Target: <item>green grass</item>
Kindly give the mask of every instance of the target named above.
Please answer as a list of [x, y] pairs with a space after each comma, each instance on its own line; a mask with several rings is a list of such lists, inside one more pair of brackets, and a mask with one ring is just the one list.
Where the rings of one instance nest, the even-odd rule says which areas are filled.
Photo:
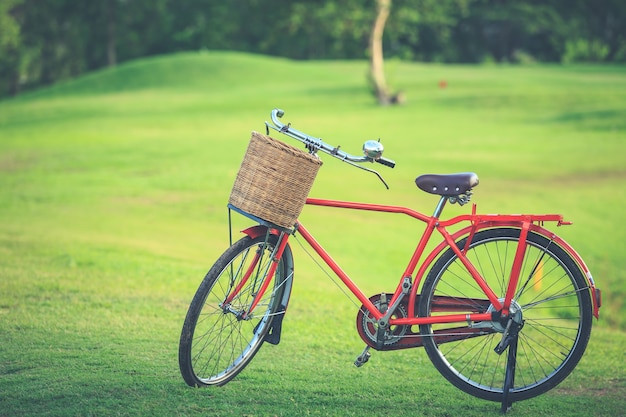
[[[296, 282], [280, 346], [265, 346], [246, 371], [222, 389], [194, 390], [185, 386], [177, 368], [177, 341], [188, 303], [207, 269], [228, 244], [225, 205], [251, 130], [262, 130], [272, 108], [281, 106], [294, 126], [356, 153], [364, 140], [381, 137], [388, 157], [397, 161], [396, 170], [380, 169], [392, 189], [388, 191], [373, 176], [326, 158], [312, 192], [313, 196], [405, 205], [430, 213], [436, 199], [416, 190], [413, 179], [422, 172], [476, 171], [482, 179], [472, 198], [482, 212], [558, 212], [575, 224], [556, 230], [583, 255], [605, 299], [584, 360], [567, 380], [544, 396], [514, 405], [513, 416], [610, 416], [624, 414], [626, 382], [623, 360], [626, 338], [625, 273], [626, 231], [622, 218], [626, 201], [626, 67], [590, 66], [475, 67], [388, 63], [388, 79], [405, 91], [408, 101], [403, 107], [378, 108], [365, 86], [365, 62], [299, 62], [241, 54], [206, 52], [140, 60], [0, 103], [0, 415], [213, 415], [228, 416], [355, 415], [498, 415], [498, 405], [474, 399], [452, 387], [438, 375], [422, 350], [378, 353], [360, 370], [350, 364], [363, 347], [354, 328], [356, 308], [296, 245]], [[309, 208], [302, 219], [359, 284], [372, 294], [393, 289], [422, 227], [402, 217]], [[469, 210], [452, 206], [446, 213], [451, 216]], [[237, 230], [248, 222], [235, 218]], [[443, 78], [449, 88], [437, 88]]]

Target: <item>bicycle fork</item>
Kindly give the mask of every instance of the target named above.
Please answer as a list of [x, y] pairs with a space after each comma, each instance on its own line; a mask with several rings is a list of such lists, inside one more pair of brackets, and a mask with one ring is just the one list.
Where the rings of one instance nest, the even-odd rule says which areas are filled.
[[[288, 241], [287, 234], [281, 231], [277, 244], [270, 255], [270, 262], [267, 268], [262, 270], [263, 260], [263, 252], [268, 242], [271, 231], [268, 228], [265, 243], [254, 253], [254, 258], [245, 273], [242, 279], [226, 298], [221, 305], [225, 312], [229, 312], [235, 315], [238, 320], [247, 320], [252, 317], [252, 313], [266, 292], [270, 283], [276, 272], [280, 260], [287, 245]], [[251, 278], [254, 280], [253, 287], [253, 297], [248, 308], [241, 311], [235, 311], [230, 305], [232, 301]]]

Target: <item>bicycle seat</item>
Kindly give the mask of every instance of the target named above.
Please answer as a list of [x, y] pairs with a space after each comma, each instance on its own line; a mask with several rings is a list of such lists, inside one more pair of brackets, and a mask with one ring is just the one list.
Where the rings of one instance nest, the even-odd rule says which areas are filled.
[[445, 174], [424, 174], [416, 178], [415, 182], [418, 187], [422, 190], [429, 193], [448, 197], [461, 195], [466, 193], [479, 184], [479, 180], [477, 174], [470, 172], [465, 173]]

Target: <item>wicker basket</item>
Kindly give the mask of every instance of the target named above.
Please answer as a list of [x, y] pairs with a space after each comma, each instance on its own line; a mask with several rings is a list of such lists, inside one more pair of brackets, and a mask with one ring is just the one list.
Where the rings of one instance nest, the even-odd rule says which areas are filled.
[[293, 227], [304, 205], [322, 161], [316, 157], [294, 147], [257, 132], [252, 132], [250, 142], [235, 181], [229, 200], [231, 205], [245, 212], [276, 225], [286, 228]]

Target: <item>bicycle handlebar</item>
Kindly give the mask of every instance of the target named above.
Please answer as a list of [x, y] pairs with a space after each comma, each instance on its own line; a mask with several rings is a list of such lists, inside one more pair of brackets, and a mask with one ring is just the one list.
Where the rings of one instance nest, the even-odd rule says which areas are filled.
[[382, 157], [383, 147], [379, 142], [373, 140], [365, 142], [363, 149], [365, 156], [355, 156], [341, 150], [339, 146], [335, 147], [325, 142], [320, 138], [313, 137], [305, 133], [292, 128], [290, 123], [285, 124], [278, 120], [284, 116], [284, 111], [275, 107], [271, 113], [272, 124], [266, 122], [266, 128], [275, 130], [301, 142], [304, 143], [306, 148], [312, 153], [321, 151], [344, 162], [377, 175], [386, 187], [389, 188], [385, 181], [377, 171], [356, 164], [358, 163], [371, 162], [376, 162], [391, 168], [395, 168], [395, 161]]
[[395, 166], [395, 161], [383, 157], [379, 157], [379, 158], [373, 161], [389, 167], [392, 168], [396, 167]]

